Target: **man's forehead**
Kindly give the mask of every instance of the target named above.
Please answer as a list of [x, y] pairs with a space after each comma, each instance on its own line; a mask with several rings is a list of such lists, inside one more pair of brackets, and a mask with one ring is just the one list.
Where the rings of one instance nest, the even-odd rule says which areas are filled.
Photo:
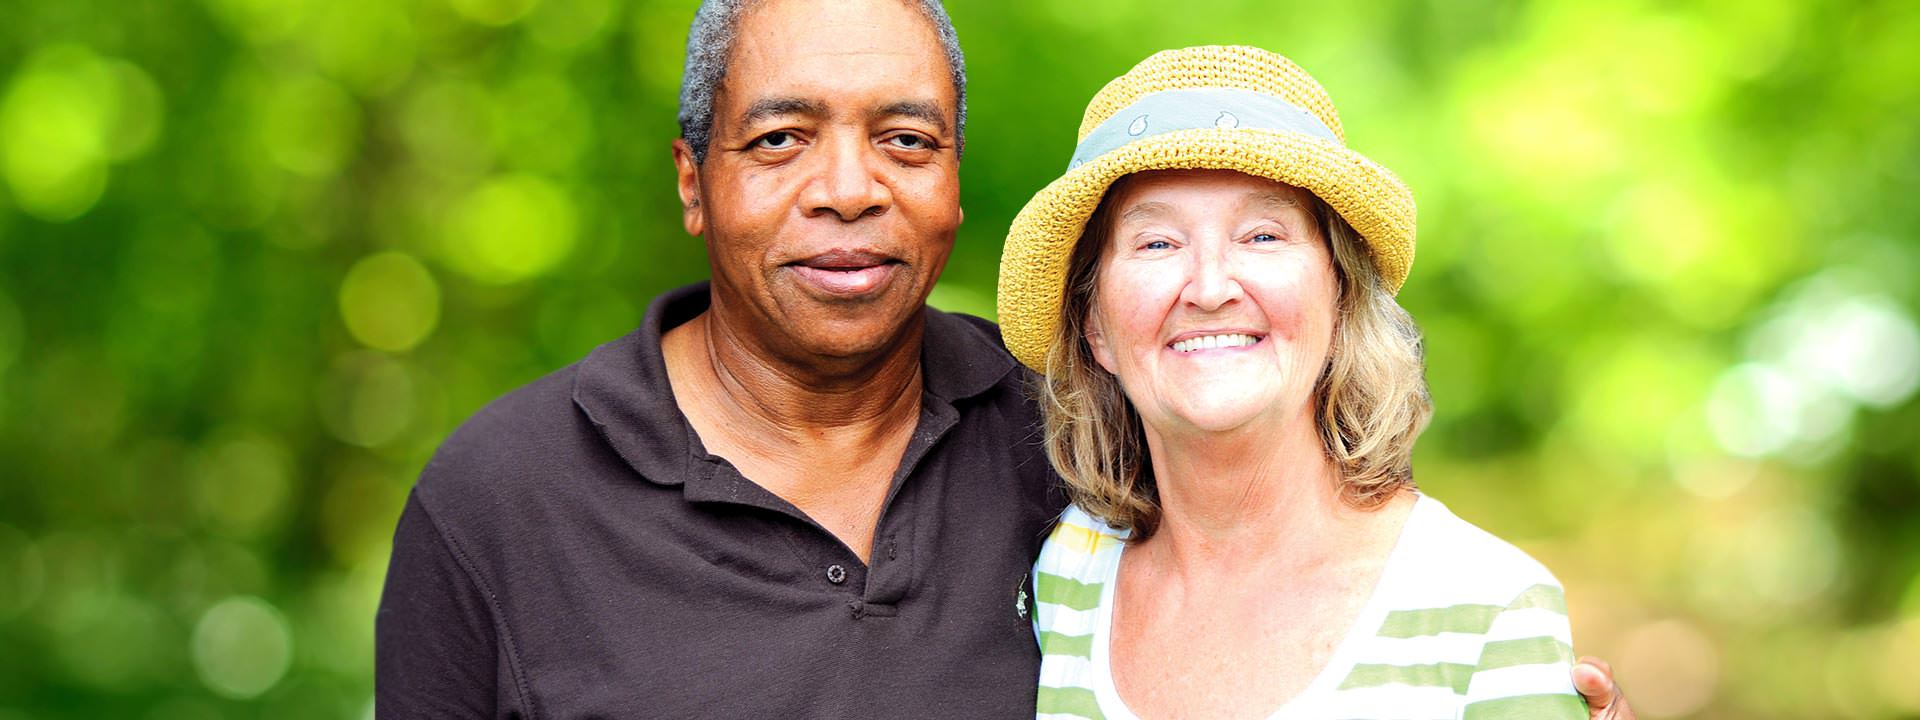
[[931, 22], [900, 0], [771, 0], [754, 5], [738, 26], [739, 35], [725, 76], [717, 88], [720, 123], [749, 124], [769, 117], [786, 115], [833, 116], [918, 116], [945, 128], [952, 124], [958, 101], [946, 63], [945, 51]]
[[[846, 68], [903, 62], [944, 75], [947, 55], [932, 20], [902, 0], [766, 0], [752, 4], [738, 21], [728, 77], [741, 70], [753, 71], [776, 78], [797, 76], [821, 64]], [[818, 78], [823, 82], [857, 80], [844, 74], [838, 78]]]

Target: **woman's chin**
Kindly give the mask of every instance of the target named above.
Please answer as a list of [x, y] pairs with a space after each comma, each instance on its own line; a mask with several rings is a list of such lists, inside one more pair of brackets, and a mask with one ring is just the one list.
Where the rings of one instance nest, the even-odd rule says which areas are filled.
[[1169, 424], [1200, 434], [1231, 434], [1251, 427], [1264, 425], [1264, 417], [1273, 415], [1274, 403], [1260, 402], [1242, 392], [1236, 396], [1213, 398], [1191, 398], [1168, 407], [1165, 417]]

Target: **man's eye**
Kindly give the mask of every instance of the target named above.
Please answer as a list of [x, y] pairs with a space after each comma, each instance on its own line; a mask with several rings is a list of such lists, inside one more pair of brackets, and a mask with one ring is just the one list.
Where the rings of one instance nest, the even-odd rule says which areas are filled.
[[797, 144], [797, 138], [791, 133], [783, 131], [776, 131], [763, 136], [754, 142], [756, 147], [768, 149], [784, 149]]
[[920, 150], [932, 148], [932, 142], [926, 138], [915, 134], [901, 134], [890, 137], [888, 141], [903, 149], [912, 150]]

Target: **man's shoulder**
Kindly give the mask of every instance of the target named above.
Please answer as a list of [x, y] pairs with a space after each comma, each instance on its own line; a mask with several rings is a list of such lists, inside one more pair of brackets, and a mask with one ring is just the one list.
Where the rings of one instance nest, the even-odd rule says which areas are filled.
[[962, 312], [950, 312], [929, 306], [930, 313], [935, 316], [940, 316], [960, 321], [982, 335], [994, 347], [1004, 352], [1004, 348], [1000, 338], [1000, 329], [995, 322], [978, 316]]
[[[990, 320], [968, 314], [938, 310], [929, 306], [926, 343], [930, 362], [957, 360], [966, 365], [987, 370], [982, 379], [990, 378], [1002, 396], [1017, 402], [1026, 402], [1026, 392], [1035, 376], [1033, 372], [1015, 359], [1005, 347], [999, 326]], [[943, 356], [938, 360], [933, 359], [933, 355]]]
[[464, 421], [450, 434], [428, 467], [432, 469], [438, 464], [497, 458], [501, 453], [519, 450], [559, 434], [577, 432], [578, 414], [572, 398], [574, 382], [580, 364], [574, 362], [500, 396], [483, 406]]
[[991, 320], [961, 312], [950, 312], [927, 306], [928, 335], [953, 343], [955, 347], [963, 347], [974, 353], [1003, 357], [1011, 360], [1013, 356], [1005, 349], [999, 326]]
[[429, 510], [443, 512], [482, 498], [494, 501], [528, 494], [536, 483], [581, 462], [583, 445], [593, 441], [593, 431], [573, 402], [573, 389], [579, 363], [567, 365], [493, 400], [466, 419], [443, 442], [421, 472], [416, 491]]

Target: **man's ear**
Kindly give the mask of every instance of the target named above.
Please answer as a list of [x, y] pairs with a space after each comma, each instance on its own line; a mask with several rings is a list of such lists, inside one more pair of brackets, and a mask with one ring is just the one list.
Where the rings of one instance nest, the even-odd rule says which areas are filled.
[[705, 216], [700, 195], [699, 166], [690, 147], [684, 139], [675, 139], [672, 144], [677, 180], [677, 190], [683, 205], [683, 225], [690, 235], [703, 236], [705, 228]]

